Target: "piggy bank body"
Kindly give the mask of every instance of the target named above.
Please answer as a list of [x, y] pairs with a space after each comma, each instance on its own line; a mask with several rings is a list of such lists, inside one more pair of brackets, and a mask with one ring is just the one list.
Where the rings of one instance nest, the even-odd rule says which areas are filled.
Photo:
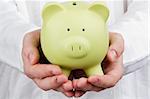
[[103, 73], [101, 66], [101, 63], [106, 55], [109, 44], [109, 41], [107, 28], [106, 23], [108, 16], [108, 10], [103, 4], [98, 2], [91, 4], [84, 2], [67, 2], [62, 4], [56, 3], [52, 3], [46, 4], [42, 12], [43, 22], [41, 33], [41, 44], [44, 54], [49, 61], [53, 64], [59, 65], [67, 76], [69, 75], [71, 70], [78, 69], [83, 69], [86, 73], [88, 76], [93, 75], [102, 75]]

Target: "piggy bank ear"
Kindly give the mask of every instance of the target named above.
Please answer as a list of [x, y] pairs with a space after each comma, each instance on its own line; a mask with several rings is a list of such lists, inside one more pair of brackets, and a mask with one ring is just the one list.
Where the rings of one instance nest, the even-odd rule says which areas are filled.
[[42, 13], [42, 17], [44, 22], [46, 22], [47, 18], [48, 19], [53, 15], [59, 12], [64, 10], [64, 8], [61, 4], [57, 3], [47, 3], [44, 7]]
[[107, 7], [106, 7], [104, 3], [98, 2], [94, 2], [96, 3], [91, 4], [89, 8], [89, 10], [90, 10], [96, 13], [101, 16], [102, 16], [102, 17], [104, 20], [106, 22], [109, 16], [109, 11]]

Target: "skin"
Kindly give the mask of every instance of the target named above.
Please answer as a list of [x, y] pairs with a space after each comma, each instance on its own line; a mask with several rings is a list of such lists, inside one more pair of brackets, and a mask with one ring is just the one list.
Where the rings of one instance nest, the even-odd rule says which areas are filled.
[[104, 60], [102, 64], [103, 67], [104, 75], [101, 76], [97, 75], [91, 76], [88, 78], [81, 78], [77, 80], [74, 80], [73, 83], [74, 88], [78, 91], [75, 92], [75, 96], [78, 97], [82, 96], [85, 92], [90, 91], [94, 91], [98, 92], [103, 90], [107, 88], [109, 88], [115, 86], [118, 81], [120, 80], [123, 75], [123, 56], [122, 56], [124, 49], [124, 43], [123, 39], [121, 35], [116, 33], [109, 33], [110, 35], [110, 45], [107, 55]]
[[67, 77], [64, 75], [59, 67], [59, 66], [48, 64], [40, 64], [39, 61], [40, 57], [38, 49], [39, 43], [39, 38], [40, 30], [38, 30], [27, 34], [28, 35], [25, 35], [23, 42], [23, 46], [22, 55], [24, 66], [24, 73], [35, 82], [38, 87], [46, 91], [50, 90], [51, 89], [64, 93], [65, 95], [69, 97], [74, 96], [74, 94], [71, 90], [73, 89], [73, 85], [71, 81], [69, 81]]
[[[110, 46], [107, 55], [104, 60], [102, 64], [104, 73], [106, 75], [101, 76], [97, 75], [90, 76], [89, 78], [83, 78], [83, 77], [77, 80], [70, 81], [62, 72], [59, 66], [50, 64], [40, 64], [39, 62], [40, 56], [38, 48], [40, 44], [39, 39], [40, 34], [40, 30], [37, 30], [26, 34], [24, 37], [23, 44], [22, 55], [24, 66], [24, 73], [35, 82], [38, 87], [46, 91], [53, 89], [54, 90], [61, 92], [65, 95], [69, 97], [76, 96], [74, 97], [79, 97], [86, 93], [88, 91], [94, 91], [98, 92], [107, 88], [113, 87], [121, 78], [123, 74], [123, 61], [122, 54], [124, 50], [124, 43], [123, 39], [121, 35], [117, 33], [109, 33], [110, 37]], [[74, 89], [75, 91], [72, 90]]]

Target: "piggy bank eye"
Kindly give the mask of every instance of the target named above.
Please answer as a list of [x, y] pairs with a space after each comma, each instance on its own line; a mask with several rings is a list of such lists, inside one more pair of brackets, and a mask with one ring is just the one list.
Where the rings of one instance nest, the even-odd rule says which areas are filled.
[[70, 30], [70, 28], [67, 28], [68, 33]]
[[83, 31], [85, 31], [84, 27], [82, 30]]
[[75, 2], [73, 2], [74, 7], [76, 5], [78, 4]]

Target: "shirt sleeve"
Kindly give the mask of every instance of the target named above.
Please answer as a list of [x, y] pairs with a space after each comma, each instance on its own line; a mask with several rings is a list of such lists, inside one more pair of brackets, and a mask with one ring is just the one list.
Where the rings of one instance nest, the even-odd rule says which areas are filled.
[[125, 74], [132, 72], [140, 68], [146, 64], [147, 64], [149, 55], [148, 50], [149, 50], [148, 47], [148, 2], [146, 1], [134, 1], [129, 5], [128, 10], [116, 23], [109, 27], [109, 31], [112, 32], [121, 33], [125, 41], [125, 50], [123, 55], [124, 59], [123, 61], [125, 69]]
[[24, 35], [29, 31], [34, 30], [38, 27], [31, 23], [29, 23], [29, 21], [24, 19], [22, 15], [20, 15], [17, 9], [17, 7], [14, 2], [6, 2], [2, 0], [0, 3], [0, 62], [2, 62], [20, 70], [21, 71], [23, 71], [23, 65], [21, 53], [22, 51], [22, 43]]

